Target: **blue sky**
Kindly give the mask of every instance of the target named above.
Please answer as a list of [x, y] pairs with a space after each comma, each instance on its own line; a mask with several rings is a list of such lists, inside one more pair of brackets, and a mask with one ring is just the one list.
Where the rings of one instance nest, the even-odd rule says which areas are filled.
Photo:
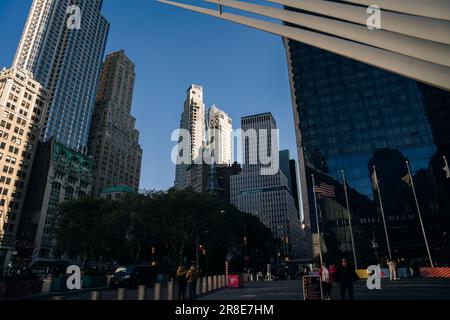
[[[239, 125], [241, 116], [272, 111], [280, 130], [280, 144], [282, 149], [290, 149], [292, 158], [296, 156], [295, 134], [285, 52], [281, 38], [270, 34], [162, 4], [152, 0], [104, 0], [103, 14], [111, 24], [106, 53], [123, 49], [136, 65], [137, 76], [132, 113], [137, 119], [137, 126], [140, 131], [140, 141], [144, 151], [142, 167], [141, 188], [152, 189], [167, 189], [173, 185], [175, 169], [170, 157], [174, 143], [170, 140], [172, 131], [178, 127], [187, 88], [192, 82], [204, 86], [205, 103], [208, 107], [215, 104], [232, 116], [235, 127]], [[9, 67], [12, 62], [32, 0], [0, 0], [0, 67]]]

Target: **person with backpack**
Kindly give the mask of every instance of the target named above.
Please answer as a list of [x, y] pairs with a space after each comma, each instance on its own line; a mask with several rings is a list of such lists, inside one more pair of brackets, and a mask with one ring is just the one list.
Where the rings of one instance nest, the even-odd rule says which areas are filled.
[[189, 270], [186, 275], [187, 284], [188, 286], [189, 300], [196, 300], [196, 286], [198, 279], [198, 274], [195, 266], [193, 265], [192, 264]]

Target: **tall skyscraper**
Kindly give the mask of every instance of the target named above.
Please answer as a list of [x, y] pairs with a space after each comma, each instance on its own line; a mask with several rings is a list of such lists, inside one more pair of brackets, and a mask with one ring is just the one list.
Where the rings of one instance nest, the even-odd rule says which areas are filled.
[[[280, 162], [279, 160], [281, 170], [285, 175], [288, 179], [288, 181], [292, 195], [294, 199], [297, 210], [300, 216], [301, 210], [300, 212], [299, 191], [298, 185], [299, 181], [299, 176], [298, 171], [297, 164], [295, 160], [290, 158], [290, 150], [283, 150], [279, 152], [280, 156]], [[298, 216], [302, 219], [304, 217]]]
[[219, 165], [225, 164], [226, 165], [231, 165], [232, 161], [232, 140], [233, 136], [232, 129], [232, 120], [226, 113], [215, 106], [213, 106], [207, 111], [206, 122], [207, 129], [206, 136], [207, 145], [211, 150], [211, 155], [213, 158], [215, 163]]
[[[205, 105], [203, 101], [203, 88], [200, 86], [192, 84], [188, 89], [186, 98], [180, 123], [180, 129], [185, 130], [186, 133], [189, 133], [189, 148], [186, 150], [179, 150], [179, 156], [183, 159], [183, 163], [176, 166], [175, 188], [180, 189], [184, 189], [188, 187], [187, 172], [188, 167], [195, 161], [202, 158], [202, 148], [205, 147]], [[183, 138], [180, 137], [180, 142], [183, 143]]]
[[[281, 170], [277, 170], [275, 174], [263, 175], [260, 170], [264, 165], [258, 160], [258, 164], [251, 160], [258, 156], [263, 149], [268, 155], [273, 149], [277, 150], [271, 157], [278, 158], [279, 154], [278, 145], [274, 146], [269, 145], [278, 138], [270, 136], [276, 132], [276, 123], [271, 113], [266, 113], [242, 118], [241, 123], [243, 134], [242, 141], [244, 159], [243, 168], [240, 174], [231, 176], [231, 202], [241, 211], [253, 214], [258, 217], [266, 226], [272, 230], [274, 237], [280, 239], [282, 244], [280, 253], [285, 257], [294, 258], [303, 258], [306, 252], [300, 222], [288, 179]], [[252, 130], [256, 131], [255, 139], [245, 133]], [[267, 135], [267, 139], [261, 139], [261, 134]]]
[[[108, 34], [109, 24], [101, 14], [103, 0], [79, 0], [75, 2], [71, 0], [34, 0], [29, 15], [13, 64], [14, 68], [21, 68], [31, 71], [36, 79], [50, 91], [50, 101], [47, 113], [45, 117], [42, 139], [46, 141], [53, 137], [59, 142], [81, 153], [87, 153], [88, 137], [99, 73]], [[68, 10], [74, 3], [80, 10], [80, 16], [76, 18], [81, 20], [80, 29], [69, 27], [68, 20], [73, 18], [77, 11]]]
[[142, 150], [139, 144], [139, 131], [135, 129], [135, 118], [131, 116], [132, 99], [135, 81], [135, 67], [133, 63], [125, 54], [123, 50], [108, 55], [103, 65], [96, 101], [90, 134], [88, 153], [93, 159], [93, 165], [95, 176], [93, 192], [94, 196], [99, 196], [104, 189], [116, 186], [126, 186], [137, 192], [139, 188], [140, 174], [142, 158]]
[[[388, 254], [382, 223], [373, 216], [374, 209], [378, 210], [377, 216], [381, 217], [377, 194], [373, 189], [373, 165], [377, 167], [378, 175], [392, 248], [400, 256], [407, 258], [427, 257], [423, 236], [418, 223], [418, 213], [411, 188], [401, 179], [407, 175], [406, 160], [410, 162], [421, 209], [433, 254], [438, 260], [443, 259], [438, 249], [450, 223], [447, 213], [449, 190], [443, 169], [444, 163], [442, 157], [448, 150], [448, 143], [443, 138], [449, 125], [450, 93], [359, 62], [294, 41], [285, 40], [289, 67], [301, 175], [303, 204], [305, 214], [312, 217], [311, 223], [316, 229], [313, 191], [310, 173], [322, 174], [342, 185], [344, 171], [348, 186], [360, 195], [350, 199], [350, 207], [356, 228], [361, 228], [361, 242], [356, 244], [357, 249], [365, 246], [363, 236], [367, 235], [379, 244], [380, 252], [372, 252], [372, 260], [365, 263], [375, 263], [375, 255], [385, 258]], [[326, 225], [341, 225], [330, 208], [329, 201], [335, 201], [345, 208], [345, 197], [339, 199], [320, 199], [319, 208]], [[349, 232], [348, 226], [344, 224], [338, 232]], [[363, 259], [363, 253], [358, 251], [358, 259]], [[347, 254], [350, 258], [350, 253], [340, 249], [342, 254]], [[372, 203], [373, 210], [368, 209], [368, 203]], [[443, 185], [447, 185], [447, 192], [443, 192]]]
[[80, 199], [92, 194], [93, 179], [92, 158], [83, 155], [52, 139], [46, 142], [39, 142], [31, 175], [31, 182], [27, 194], [19, 230], [20, 241], [33, 244], [28, 250], [24, 248], [17, 252], [23, 262], [34, 261], [44, 259], [55, 259], [55, 239], [54, 234], [60, 202]]
[[30, 72], [17, 69], [8, 69], [0, 72], [0, 175], [0, 266], [9, 261], [13, 253], [17, 250], [16, 241], [16, 236], [27, 189], [30, 178], [31, 166], [33, 162], [48, 99], [48, 92], [32, 76]]

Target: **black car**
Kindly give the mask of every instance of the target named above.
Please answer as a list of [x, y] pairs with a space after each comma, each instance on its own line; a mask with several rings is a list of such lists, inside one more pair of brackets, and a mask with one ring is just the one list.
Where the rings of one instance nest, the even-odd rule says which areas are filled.
[[136, 265], [132, 266], [119, 267], [116, 271], [111, 279], [110, 286], [113, 288], [135, 288], [140, 285], [151, 286], [155, 282], [156, 278], [156, 272], [154, 267], [146, 265]]

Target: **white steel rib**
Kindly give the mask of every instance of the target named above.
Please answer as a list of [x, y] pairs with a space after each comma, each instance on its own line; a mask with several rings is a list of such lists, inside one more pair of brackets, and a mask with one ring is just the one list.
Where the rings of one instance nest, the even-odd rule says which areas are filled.
[[315, 32], [262, 20], [224, 12], [175, 2], [166, 0], [157, 0], [160, 2], [226, 20], [278, 35], [347, 57], [403, 76], [435, 86], [446, 90], [450, 90], [450, 68], [446, 66], [427, 61], [399, 53], [371, 46], [325, 34]]

